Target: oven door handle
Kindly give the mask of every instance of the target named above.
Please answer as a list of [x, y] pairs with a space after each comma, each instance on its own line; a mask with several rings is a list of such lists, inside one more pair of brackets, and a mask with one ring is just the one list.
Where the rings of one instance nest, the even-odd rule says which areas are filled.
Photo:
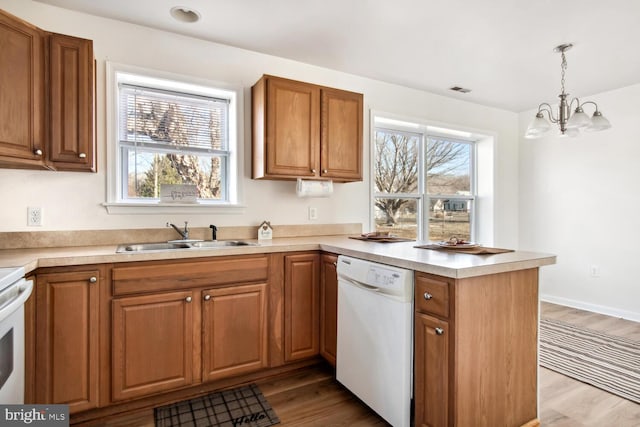
[[24, 304], [31, 294], [33, 289], [33, 280], [28, 280], [22, 279], [13, 286], [18, 286], [20, 292], [10, 301], [5, 304], [0, 311], [0, 323], [17, 309]]

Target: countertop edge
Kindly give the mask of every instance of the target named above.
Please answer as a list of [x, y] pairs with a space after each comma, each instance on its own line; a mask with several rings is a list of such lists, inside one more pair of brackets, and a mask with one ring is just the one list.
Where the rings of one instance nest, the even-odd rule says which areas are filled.
[[534, 268], [556, 263], [556, 255], [531, 252], [517, 251], [506, 254], [486, 255], [456, 254], [413, 248], [416, 242], [394, 243], [379, 243], [354, 240], [342, 236], [320, 236], [281, 238], [270, 241], [260, 241], [260, 246], [251, 246], [211, 249], [183, 250], [129, 254], [116, 254], [117, 245], [31, 249], [12, 249], [0, 250], [0, 267], [23, 267], [27, 275], [39, 268], [73, 266], [96, 264], [110, 264], [147, 261], [187, 259], [239, 255], [248, 255], [319, 250], [332, 253], [351, 256], [375, 262], [456, 279]]

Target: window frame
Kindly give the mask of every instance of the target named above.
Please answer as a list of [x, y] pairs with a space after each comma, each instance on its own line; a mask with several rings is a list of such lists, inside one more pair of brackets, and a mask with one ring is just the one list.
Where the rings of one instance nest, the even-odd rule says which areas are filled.
[[[225, 213], [242, 214], [246, 210], [242, 202], [243, 150], [244, 145], [243, 136], [244, 121], [243, 90], [240, 86], [142, 68], [135, 66], [106, 62], [107, 96], [107, 162], [106, 166], [107, 176], [107, 200], [103, 205], [110, 214], [119, 214], [142, 213], [148, 214], [189, 213], [204, 211], [215, 213]], [[122, 147], [119, 140], [118, 116], [119, 106], [119, 82], [131, 83], [153, 80], [153, 88], [164, 90], [179, 91], [196, 94], [201, 90], [206, 91], [207, 95], [229, 100], [228, 121], [228, 143], [229, 157], [227, 162], [226, 185], [227, 200], [200, 201], [194, 204], [164, 203], [157, 200], [126, 198], [124, 191], [126, 183], [123, 177], [123, 166], [121, 162], [121, 153]]]
[[[477, 235], [477, 179], [477, 143], [480, 138], [470, 132], [458, 131], [455, 126], [451, 126], [439, 124], [435, 125], [439, 131], [429, 129], [432, 125], [419, 120], [403, 118], [398, 118], [392, 114], [371, 111], [371, 130], [370, 134], [371, 154], [371, 166], [370, 170], [371, 182], [370, 217], [371, 229], [376, 229], [375, 214], [375, 198], [390, 198], [415, 199], [417, 207], [416, 218], [416, 224], [417, 228], [416, 239], [420, 241], [429, 241], [429, 211], [432, 199], [466, 200], [471, 202], [470, 223], [470, 239], [475, 242]], [[375, 176], [376, 172], [376, 129], [382, 129], [420, 136], [418, 151], [418, 187], [416, 193], [380, 193], [376, 192]], [[448, 141], [467, 144], [471, 144], [469, 169], [470, 179], [470, 195], [447, 194], [437, 195], [428, 195], [426, 179], [426, 148], [429, 138], [444, 139]], [[381, 119], [388, 122], [383, 125], [376, 125], [376, 119]], [[446, 133], [447, 128], [461, 135], [453, 136]]]

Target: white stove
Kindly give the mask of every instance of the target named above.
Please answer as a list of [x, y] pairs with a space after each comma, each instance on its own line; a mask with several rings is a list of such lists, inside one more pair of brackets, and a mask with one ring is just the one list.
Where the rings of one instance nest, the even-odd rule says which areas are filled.
[[33, 287], [33, 282], [24, 280], [24, 268], [0, 268], [0, 404], [24, 404], [24, 379], [25, 375], [24, 344], [25, 339], [24, 332], [24, 304], [31, 294]]

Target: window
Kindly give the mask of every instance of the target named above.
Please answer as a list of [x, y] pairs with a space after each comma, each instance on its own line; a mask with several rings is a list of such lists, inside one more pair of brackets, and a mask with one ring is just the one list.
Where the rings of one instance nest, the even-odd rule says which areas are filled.
[[475, 146], [473, 140], [462, 139], [446, 129], [432, 127], [420, 124], [374, 117], [374, 155], [372, 172], [374, 177], [373, 216], [376, 231], [387, 231], [399, 236], [424, 240], [447, 240], [453, 236], [467, 240], [473, 240], [473, 208], [475, 200], [475, 181], [474, 172]]
[[236, 204], [238, 199], [238, 143], [237, 139], [239, 91], [163, 78], [114, 69], [112, 90], [115, 96], [112, 129], [114, 135], [109, 140], [117, 145], [110, 165], [114, 176], [109, 202], [133, 205], [160, 205], [160, 192], [163, 185], [176, 184], [189, 184], [195, 186], [199, 206], [220, 206]]

